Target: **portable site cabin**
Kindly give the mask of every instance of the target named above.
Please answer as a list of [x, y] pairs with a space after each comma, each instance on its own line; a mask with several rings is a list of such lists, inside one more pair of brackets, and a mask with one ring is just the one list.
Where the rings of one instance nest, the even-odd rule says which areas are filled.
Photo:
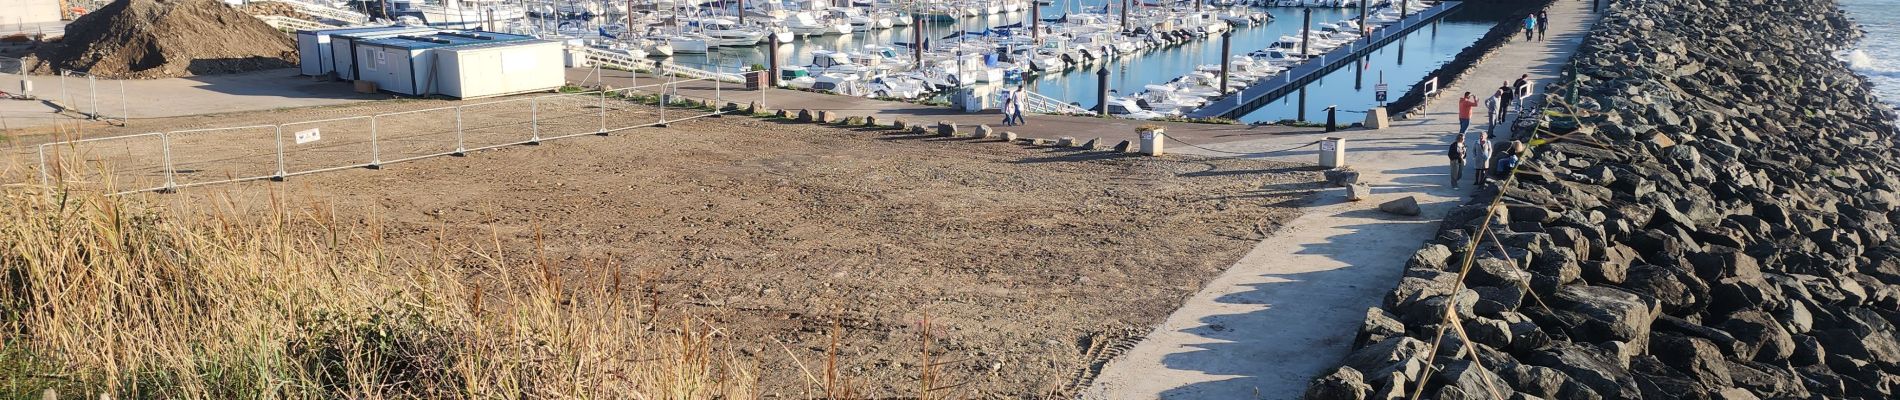
[[435, 50], [437, 69], [434, 93], [462, 99], [552, 90], [565, 85], [565, 72], [562, 58], [565, 50], [562, 42], [546, 40], [528, 40], [452, 47]]
[[[527, 41], [533, 39], [527, 36], [475, 31], [456, 31], [452, 32], [441, 32], [425, 36], [407, 35], [356, 42], [353, 62], [356, 66], [357, 79], [376, 83], [381, 90], [408, 95], [426, 95], [438, 93], [441, 88], [440, 81], [436, 75], [440, 63], [435, 50], [471, 45]], [[558, 63], [558, 59], [550, 61]]]
[[414, 28], [399, 26], [377, 26], [375, 27], [356, 27], [298, 31], [296, 35], [299, 53], [304, 56], [300, 58], [300, 74], [308, 76], [317, 76], [338, 70], [332, 45], [332, 37], [339, 35], [374, 35], [380, 33], [398, 34], [409, 33]]
[[440, 28], [409, 26], [391, 26], [380, 29], [361, 32], [341, 33], [334, 33], [329, 35], [329, 56], [325, 57], [332, 67], [338, 78], [344, 80], [356, 80], [359, 68], [356, 64], [354, 55], [357, 54], [356, 43], [364, 41], [387, 38], [405, 35], [426, 35], [441, 32]]

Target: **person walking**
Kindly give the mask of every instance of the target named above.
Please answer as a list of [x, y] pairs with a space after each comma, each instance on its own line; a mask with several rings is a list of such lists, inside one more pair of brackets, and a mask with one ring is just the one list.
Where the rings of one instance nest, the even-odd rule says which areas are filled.
[[1544, 41], [1547, 37], [1547, 31], [1550, 24], [1547, 9], [1545, 10], [1539, 10], [1537, 13], [1537, 18], [1539, 22], [1537, 26], [1539, 41]]
[[1472, 111], [1477, 105], [1477, 101], [1471, 92], [1466, 91], [1460, 99], [1458, 111], [1460, 128], [1457, 133], [1462, 137], [1468, 130], [1471, 124]]
[[1002, 94], [1002, 103], [1001, 110], [1003, 117], [1002, 124], [1005, 126], [1013, 126], [1015, 119], [1014, 114], [1018, 100], [1014, 97], [1015, 93], [1012, 91], [1004, 91]]
[[1528, 16], [1524, 21], [1524, 32], [1527, 42], [1534, 39], [1533, 35], [1538, 24], [1538, 20], [1537, 15], [1533, 14]]
[[1493, 150], [1493, 146], [1491, 141], [1489, 135], [1480, 135], [1476, 149], [1476, 160], [1474, 178], [1475, 185], [1482, 187], [1481, 185], [1488, 183], [1489, 163]]
[[1459, 181], [1462, 180], [1462, 171], [1465, 167], [1466, 155], [1466, 144], [1463, 135], [1455, 135], [1447, 152], [1449, 160], [1450, 172], [1449, 170], [1451, 188], [1458, 188]]
[[1016, 99], [1013, 111], [1015, 126], [1022, 126], [1026, 125], [1025, 114], [1027, 99], [1027, 95], [1023, 86], [1019, 85], [1013, 93], [1012, 98]]

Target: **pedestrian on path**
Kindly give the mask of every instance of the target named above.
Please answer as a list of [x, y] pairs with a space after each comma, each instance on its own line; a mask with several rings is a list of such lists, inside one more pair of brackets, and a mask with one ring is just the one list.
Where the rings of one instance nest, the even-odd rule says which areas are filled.
[[1463, 94], [1459, 101], [1459, 120], [1460, 128], [1457, 133], [1462, 137], [1468, 130], [1471, 124], [1472, 111], [1477, 104], [1477, 99], [1468, 91]]
[[1527, 42], [1534, 39], [1533, 35], [1538, 24], [1538, 20], [1537, 15], [1533, 14], [1528, 16], [1524, 21], [1524, 32]]
[[1488, 176], [1492, 152], [1494, 151], [1489, 135], [1480, 135], [1476, 148], [1476, 160], [1474, 178], [1475, 185], [1481, 188], [1483, 184], [1488, 183]]
[[1547, 31], [1550, 24], [1547, 9], [1543, 10], [1538, 10], [1536, 17], [1539, 22], [1537, 26], [1539, 41], [1544, 41], [1547, 37]]
[[1500, 87], [1498, 93], [1502, 96], [1500, 104], [1497, 125], [1504, 125], [1509, 123], [1508, 119], [1511, 106], [1514, 100], [1512, 98], [1515, 91], [1510, 87], [1509, 82], [1504, 82]]
[[1013, 126], [1014, 120], [1013, 113], [1016, 107], [1016, 101], [1013, 91], [1006, 91], [1002, 93], [1002, 105], [1000, 109], [1002, 113], [1002, 124], [1005, 126]]
[[1448, 149], [1450, 185], [1454, 189], [1458, 188], [1459, 181], [1462, 179], [1462, 171], [1465, 167], [1466, 155], [1466, 144], [1463, 135], [1455, 135]]
[[1492, 131], [1499, 119], [1499, 108], [1502, 101], [1501, 93], [1494, 91], [1492, 95], [1486, 99], [1485, 104], [1487, 111], [1487, 115], [1486, 128], [1487, 134]]
[[1023, 85], [1019, 85], [1015, 90], [1011, 97], [1016, 99], [1014, 109], [1013, 107], [1014, 123], [1015, 126], [1022, 126], [1026, 125], [1025, 114], [1027, 99]]

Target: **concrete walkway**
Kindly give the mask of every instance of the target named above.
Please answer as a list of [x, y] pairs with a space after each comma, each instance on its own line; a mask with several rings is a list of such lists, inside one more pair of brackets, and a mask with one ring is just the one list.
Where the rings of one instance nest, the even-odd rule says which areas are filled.
[[0, 74], [0, 88], [10, 92], [18, 91], [23, 80], [33, 81], [34, 95], [46, 101], [0, 100], [0, 116], [7, 128], [29, 130], [51, 127], [57, 123], [70, 124], [76, 121], [71, 114], [56, 114], [58, 109], [48, 102], [55, 102], [87, 112], [99, 112], [114, 118], [129, 114], [135, 126], [139, 119], [341, 104], [395, 98], [389, 94], [363, 94], [354, 92], [350, 82], [321, 81], [300, 74], [294, 67], [232, 74], [141, 80], [88, 79], [81, 77]]
[[[1482, 99], [1502, 82], [1513, 81], [1526, 72], [1541, 83], [1557, 76], [1596, 18], [1588, 2], [1560, 1], [1549, 10], [1554, 21], [1548, 42], [1526, 42], [1520, 37], [1483, 62], [1463, 83], [1444, 89], [1449, 93], [1428, 103], [1424, 113], [1387, 130], [1342, 132], [1333, 135], [1347, 138], [1348, 160], [1374, 188], [1372, 200], [1346, 203], [1339, 192], [1326, 192], [1298, 219], [1260, 244], [1224, 273], [1210, 282], [1133, 349], [1108, 365], [1083, 396], [1094, 399], [1298, 399], [1310, 379], [1340, 362], [1368, 308], [1376, 306], [1402, 275], [1403, 261], [1434, 233], [1443, 214], [1463, 200], [1470, 187], [1468, 176], [1462, 190], [1449, 188], [1445, 152], [1457, 127], [1457, 94], [1469, 90]], [[1236, 152], [1262, 151], [1312, 141], [1312, 136], [1227, 141], [1211, 147]], [[1409, 195], [1418, 196], [1426, 213], [1417, 217], [1397, 217], [1375, 210], [1378, 203]], [[1314, 151], [1298, 151], [1269, 156], [1312, 163]]]

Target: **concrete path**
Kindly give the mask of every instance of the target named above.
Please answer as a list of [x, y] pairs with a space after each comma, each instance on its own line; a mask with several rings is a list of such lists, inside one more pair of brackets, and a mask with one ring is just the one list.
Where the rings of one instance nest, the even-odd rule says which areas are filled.
[[397, 97], [389, 94], [363, 94], [354, 92], [351, 83], [338, 81], [318, 81], [311, 77], [301, 76], [295, 67], [225, 75], [139, 80], [88, 79], [80, 77], [0, 74], [0, 89], [17, 93], [23, 80], [33, 81], [33, 94], [44, 101], [0, 100], [0, 117], [9, 129], [49, 128], [56, 123], [70, 124], [76, 121], [71, 114], [56, 114], [57, 109], [49, 101], [88, 112], [98, 111], [110, 117], [129, 115], [136, 126], [138, 119], [340, 104]]
[[[1448, 187], [1445, 151], [1457, 126], [1456, 94], [1468, 89], [1447, 87], [1448, 94], [1430, 102], [1423, 113], [1388, 130], [1343, 132], [1332, 135], [1347, 138], [1348, 161], [1375, 187], [1372, 200], [1348, 203], [1339, 192], [1325, 192], [1306, 214], [1261, 243], [1223, 274], [1210, 282], [1133, 349], [1108, 365], [1083, 397], [1097, 399], [1298, 399], [1309, 380], [1341, 360], [1368, 307], [1375, 307], [1401, 276], [1403, 261], [1435, 232], [1439, 219], [1466, 196], [1471, 178], [1459, 190]], [[1526, 42], [1519, 38], [1482, 63], [1460, 86], [1471, 85], [1473, 94], [1490, 92], [1500, 83], [1514, 80], [1526, 72], [1541, 83], [1556, 77], [1595, 19], [1588, 2], [1560, 1], [1550, 10], [1554, 21], [1548, 42]], [[1237, 152], [1262, 151], [1310, 141], [1312, 136], [1229, 141], [1210, 147]], [[1375, 210], [1378, 203], [1409, 195], [1418, 196], [1426, 213], [1417, 217], [1397, 217]], [[1313, 150], [1269, 156], [1311, 162]]]

